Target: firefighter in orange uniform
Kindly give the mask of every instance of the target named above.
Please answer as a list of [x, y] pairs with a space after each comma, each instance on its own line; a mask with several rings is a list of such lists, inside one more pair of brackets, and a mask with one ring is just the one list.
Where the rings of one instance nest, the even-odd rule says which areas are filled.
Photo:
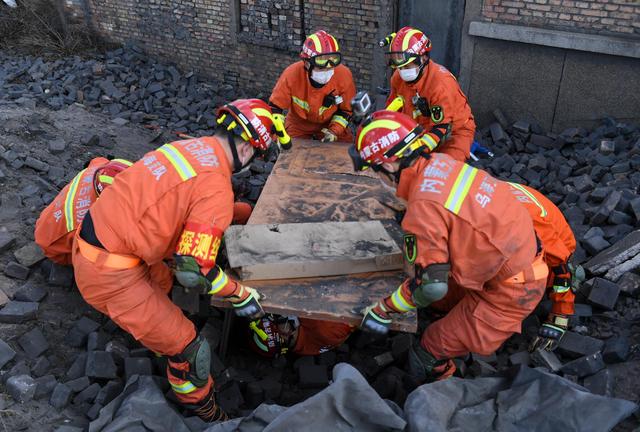
[[[351, 115], [351, 100], [355, 95], [356, 91], [351, 72], [347, 67], [341, 64], [342, 58], [337, 41], [333, 36], [322, 30], [307, 37], [303, 44], [300, 56], [302, 60], [287, 67], [278, 80], [273, 90], [269, 101], [276, 119], [285, 123], [286, 130], [290, 137], [316, 138], [326, 142], [351, 140], [351, 133], [347, 126]], [[285, 121], [283, 111], [288, 111]]]
[[266, 357], [274, 357], [291, 353], [303, 356], [313, 356], [336, 348], [343, 343], [355, 329], [354, 327], [343, 323], [294, 317], [290, 317], [268, 314], [257, 320], [250, 323], [250, 346], [257, 353]]
[[273, 121], [269, 106], [256, 98], [229, 103], [218, 110], [218, 130], [214, 136], [191, 139], [167, 144], [147, 154], [121, 175], [119, 179], [106, 190], [86, 215], [74, 239], [73, 262], [78, 288], [86, 301], [111, 319], [151, 350], [168, 357], [167, 377], [180, 403], [207, 422], [227, 418], [215, 401], [213, 382], [209, 372], [210, 349], [205, 338], [197, 334], [194, 326], [170, 300], [164, 287], [157, 286], [149, 273], [149, 268], [165, 259], [173, 258], [175, 262], [175, 277], [182, 285], [200, 293], [216, 296], [230, 301], [237, 315], [257, 319], [264, 314], [256, 291], [229, 278], [215, 262], [223, 233], [230, 223], [233, 215], [233, 197], [231, 175], [247, 166], [259, 151], [265, 151], [272, 143]]
[[403, 220], [405, 259], [411, 270], [409, 276], [392, 295], [376, 302], [364, 310], [362, 329], [385, 334], [391, 322], [390, 314], [407, 312], [418, 307], [432, 306], [448, 312], [446, 316], [430, 325], [409, 352], [410, 373], [419, 380], [432, 380], [450, 376], [456, 368], [451, 358], [473, 352], [486, 355], [492, 353], [515, 332], [520, 332], [522, 320], [531, 313], [543, 296], [548, 273], [529, 214], [515, 199], [508, 184], [443, 153], [430, 153], [426, 131], [405, 114], [380, 110], [358, 129], [355, 145], [349, 150], [356, 169], [361, 170], [370, 167], [377, 171], [381, 179], [397, 188], [397, 196], [407, 201], [406, 215]]
[[388, 58], [389, 64], [395, 70], [391, 79], [391, 88], [386, 110], [398, 111], [410, 116], [427, 131], [423, 138], [428, 148], [433, 151], [447, 154], [456, 160], [463, 162], [469, 158], [471, 146], [473, 142], [476, 125], [469, 105], [455, 77], [443, 66], [430, 59], [431, 41], [422, 31], [409, 27], [405, 27], [388, 36], [385, 40], [381, 41], [381, 45], [389, 44]]
[[571, 229], [559, 208], [541, 193], [530, 187], [515, 183], [509, 183], [513, 194], [529, 213], [537, 235], [541, 242], [549, 272], [547, 286], [550, 292], [549, 296], [552, 302], [552, 308], [547, 320], [540, 328], [538, 336], [533, 342], [531, 346], [532, 351], [539, 347], [548, 350], [553, 350], [568, 328], [569, 318], [575, 311], [574, 307], [575, 295], [572, 289], [584, 279], [584, 272], [581, 266], [575, 266], [569, 261], [576, 247], [576, 240]]
[[90, 161], [87, 167], [78, 173], [70, 183], [66, 185], [50, 204], [44, 209], [36, 222], [34, 235], [35, 241], [42, 249], [46, 257], [58, 264], [65, 265], [70, 265], [73, 239], [76, 229], [90, 208], [105, 188], [113, 182], [114, 177], [133, 164], [129, 161], [121, 159], [108, 160], [102, 157], [96, 157]]

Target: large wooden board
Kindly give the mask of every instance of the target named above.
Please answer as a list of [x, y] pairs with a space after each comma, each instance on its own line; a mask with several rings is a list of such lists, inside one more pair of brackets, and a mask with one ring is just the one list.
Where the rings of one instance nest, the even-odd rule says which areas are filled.
[[[403, 207], [394, 196], [382, 188], [378, 179], [373, 173], [354, 173], [345, 143], [321, 143], [317, 141], [294, 139], [292, 150], [281, 154], [266, 184], [250, 219], [248, 224], [302, 223], [307, 222], [380, 220], [397, 244], [401, 247], [402, 232], [394, 220], [395, 212], [391, 209]], [[261, 303], [265, 311], [278, 314], [342, 322], [358, 325], [363, 317], [354, 311], [392, 293], [405, 277], [401, 271], [340, 276], [262, 281], [252, 281], [249, 285], [256, 288], [267, 297]], [[417, 332], [417, 318], [415, 313], [394, 316], [391, 330]], [[213, 305], [220, 307], [229, 307], [229, 303], [213, 300]]]
[[231, 226], [225, 232], [225, 242], [229, 263], [243, 281], [320, 277], [402, 269], [403, 261], [401, 250], [388, 233], [380, 221], [356, 221], [354, 222], [333, 222]]

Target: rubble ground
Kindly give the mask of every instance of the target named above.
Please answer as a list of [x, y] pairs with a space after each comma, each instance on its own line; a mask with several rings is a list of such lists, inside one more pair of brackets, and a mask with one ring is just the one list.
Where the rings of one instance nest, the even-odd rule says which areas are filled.
[[[0, 430], [67, 431], [82, 430], [122, 389], [127, 378], [135, 374], [153, 375], [161, 388], [168, 390], [162, 361], [81, 300], [69, 269], [51, 264], [33, 244], [33, 227], [40, 212], [92, 157], [108, 155], [134, 159], [176, 136], [159, 129], [202, 135], [211, 127], [213, 106], [238, 94], [231, 88], [207, 83], [191, 73], [183, 74], [174, 67], [155, 63], [134, 47], [124, 47], [92, 59], [68, 58], [53, 60], [0, 54]], [[547, 300], [523, 323], [523, 333], [512, 336], [494, 356], [473, 355], [456, 361], [460, 377], [488, 376], [521, 364], [547, 367], [597, 393], [640, 402], [640, 280], [636, 234], [640, 224], [640, 129], [606, 118], [600, 126], [590, 131], [576, 127], [553, 135], [531, 122], [495, 123], [477, 133], [480, 139], [497, 157], [476, 162], [501, 178], [528, 184], [542, 191], [560, 207], [574, 231], [579, 244], [574, 258], [591, 273], [579, 293], [571, 328], [554, 354], [531, 356], [525, 351], [551, 306]], [[264, 401], [290, 406], [326, 388], [333, 364], [347, 361], [363, 373], [381, 396], [402, 405], [415, 384], [405, 371], [407, 352], [415, 336], [393, 333], [388, 339], [376, 340], [357, 332], [340, 348], [314, 357], [267, 360], [255, 356], [245, 347], [245, 326], [235, 325], [227, 357], [221, 360], [216, 353], [221, 337], [222, 313], [204, 304], [202, 317], [193, 317], [212, 346], [212, 367], [222, 407], [233, 415], [243, 415]], [[257, 160], [250, 170], [233, 180], [237, 196], [255, 203], [276, 156], [272, 154], [268, 161]], [[640, 418], [632, 416], [615, 429], [622, 431], [634, 430]], [[427, 311], [420, 311], [421, 329], [433, 318]]]

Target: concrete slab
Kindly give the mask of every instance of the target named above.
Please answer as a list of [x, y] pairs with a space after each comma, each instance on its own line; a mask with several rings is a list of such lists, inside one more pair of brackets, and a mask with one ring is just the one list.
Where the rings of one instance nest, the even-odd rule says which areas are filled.
[[230, 265], [240, 276], [242, 280], [265, 280], [338, 275], [401, 269], [403, 262], [401, 250], [385, 229], [380, 221], [366, 222], [336, 222], [231, 226], [225, 233], [225, 242]]

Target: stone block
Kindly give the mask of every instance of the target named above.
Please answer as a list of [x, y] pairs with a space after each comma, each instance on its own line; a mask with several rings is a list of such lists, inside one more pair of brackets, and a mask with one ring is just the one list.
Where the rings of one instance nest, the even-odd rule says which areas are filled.
[[35, 302], [22, 302], [13, 300], [9, 302], [4, 308], [0, 310], [0, 323], [6, 323], [17, 324], [26, 322], [35, 319], [39, 308], [39, 304]]
[[14, 299], [15, 300], [27, 302], [39, 302], [47, 295], [47, 291], [43, 287], [36, 285], [32, 282], [28, 282], [15, 292]]
[[9, 362], [15, 357], [16, 353], [4, 340], [0, 339], [0, 370]]
[[602, 140], [600, 141], [599, 150], [603, 155], [609, 155], [615, 153], [616, 145], [615, 146], [615, 141], [607, 140]]
[[130, 378], [134, 375], [152, 375], [153, 369], [151, 359], [144, 357], [138, 357], [136, 358], [130, 357], [124, 359], [125, 379], [128, 382]]
[[543, 367], [553, 372], [557, 372], [562, 368], [562, 364], [555, 354], [552, 352], [541, 349], [537, 349], [531, 354], [530, 358], [532, 363], [536, 366]]
[[620, 292], [620, 287], [614, 283], [602, 278], [594, 278], [591, 284], [591, 287], [588, 296], [588, 300], [592, 305], [608, 310], [613, 310], [614, 307]]
[[5, 266], [4, 273], [6, 275], [13, 278], [25, 280], [28, 278], [29, 272], [29, 268], [22, 265], [16, 262], [12, 261]]
[[50, 140], [49, 143], [48, 148], [49, 146], [49, 152], [53, 154], [59, 154], [64, 152], [66, 148], [66, 142], [61, 138], [55, 138], [57, 139]]
[[71, 400], [73, 392], [69, 387], [62, 383], [58, 383], [53, 390], [53, 391], [49, 400], [49, 404], [55, 408], [61, 410], [67, 406]]
[[395, 360], [402, 361], [407, 358], [408, 353], [410, 348], [413, 344], [414, 338], [411, 334], [405, 333], [401, 333], [391, 338], [391, 351]]
[[75, 322], [73, 327], [69, 331], [65, 337], [65, 341], [72, 347], [81, 347], [86, 344], [89, 333], [96, 331], [100, 326], [98, 323], [86, 317], [82, 317], [82, 318]]
[[615, 267], [620, 265], [633, 258], [640, 252], [640, 229], [630, 233], [623, 239], [617, 242], [611, 247], [603, 251], [591, 259], [584, 265], [585, 269], [594, 274], [602, 274]]
[[582, 174], [584, 175], [578, 176], [573, 178], [573, 184], [575, 188], [578, 193], [582, 193], [590, 191], [594, 188], [594, 184], [590, 176], [586, 174]]
[[44, 259], [44, 254], [41, 248], [34, 242], [31, 242], [13, 252], [14, 256], [18, 262], [22, 265], [26, 267], [30, 267]]
[[558, 352], [562, 355], [569, 358], [574, 359], [578, 358], [601, 351], [604, 345], [603, 341], [589, 336], [581, 335], [575, 332], [567, 331], [559, 342], [558, 348]]
[[240, 406], [244, 404], [244, 400], [238, 383], [234, 381], [232, 383], [221, 390], [216, 394], [217, 401], [222, 409], [227, 413], [239, 411]]
[[630, 346], [628, 338], [622, 335], [620, 336], [615, 336], [607, 340], [604, 346], [603, 355], [603, 360], [609, 364], [613, 363], [617, 363], [626, 361], [629, 355], [630, 350]]
[[597, 351], [597, 353], [582, 357], [572, 361], [562, 366], [561, 371], [564, 374], [577, 375], [575, 376], [582, 377], [592, 375], [605, 368], [605, 364], [602, 357], [601, 353]]
[[598, 235], [593, 235], [585, 239], [581, 242], [584, 248], [590, 255], [594, 256], [612, 245], [602, 237]]
[[329, 380], [326, 366], [313, 364], [315, 365], [302, 365], [298, 370], [299, 384], [301, 388], [319, 388], [327, 386]]
[[614, 379], [613, 374], [607, 369], [603, 369], [593, 375], [586, 377], [583, 382], [583, 386], [588, 389], [591, 393], [609, 397], [613, 397]]
[[98, 418], [100, 414], [100, 411], [103, 407], [103, 405], [98, 403], [94, 403], [91, 407], [85, 414], [88, 419], [92, 421]]
[[20, 403], [24, 403], [33, 399], [36, 391], [36, 382], [30, 375], [18, 375], [9, 378], [6, 383], [6, 389], [13, 399]]
[[555, 140], [547, 136], [543, 135], [536, 134], [532, 134], [530, 140], [531, 143], [538, 148], [551, 149], [555, 147]]
[[28, 332], [24, 334], [18, 339], [18, 343], [28, 356], [34, 359], [41, 355], [43, 353], [49, 348], [49, 344], [42, 332], [39, 328], [35, 327], [35, 328]]
[[107, 343], [109, 342], [109, 335], [102, 331], [98, 331], [96, 332], [91, 332], [87, 337], [87, 351], [104, 351]]
[[[640, 197], [634, 199], [632, 199], [629, 204], [630, 204], [630, 209], [633, 214], [636, 221], [636, 222], [640, 222]], [[1, 251], [1, 246], [0, 249]]]
[[34, 395], [34, 399], [40, 399], [49, 396], [57, 385], [57, 381], [53, 375], [49, 374], [35, 379], [36, 385], [36, 390]]
[[110, 122], [114, 123], [117, 126], [123, 126], [130, 122], [129, 121], [129, 120], [119, 117], [117, 117]]
[[102, 351], [94, 351], [87, 353], [87, 357], [85, 373], [89, 378], [104, 379], [113, 379], [117, 378], [117, 368], [113, 358], [110, 352]]

